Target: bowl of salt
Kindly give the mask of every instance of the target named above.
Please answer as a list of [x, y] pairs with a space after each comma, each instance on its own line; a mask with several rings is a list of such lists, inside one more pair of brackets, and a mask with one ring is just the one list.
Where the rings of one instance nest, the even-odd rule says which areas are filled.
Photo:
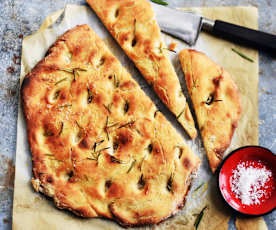
[[276, 156], [269, 149], [259, 146], [245, 146], [231, 152], [223, 161], [218, 171], [218, 186], [222, 196], [226, 202], [231, 208], [240, 213], [245, 215], [258, 216], [266, 214], [272, 211], [276, 208]]

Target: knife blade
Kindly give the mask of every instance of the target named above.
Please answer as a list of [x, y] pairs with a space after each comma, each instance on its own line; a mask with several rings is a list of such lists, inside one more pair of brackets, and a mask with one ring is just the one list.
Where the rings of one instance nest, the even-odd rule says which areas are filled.
[[276, 36], [274, 35], [244, 27], [226, 22], [218, 20], [213, 21], [191, 12], [187, 12], [151, 3], [156, 16], [156, 19], [162, 31], [182, 40], [192, 47], [196, 42], [199, 35], [200, 31], [205, 31], [211, 34], [233, 42], [238, 43], [242, 45], [249, 46], [267, 51], [275, 55], [276, 53]]

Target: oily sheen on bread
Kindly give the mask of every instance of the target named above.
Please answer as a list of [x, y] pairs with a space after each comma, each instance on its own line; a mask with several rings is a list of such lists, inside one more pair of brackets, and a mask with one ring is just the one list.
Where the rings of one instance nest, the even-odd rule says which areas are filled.
[[31, 150], [33, 163], [33, 176], [32, 183], [35, 190], [43, 193], [52, 198], [58, 208], [67, 209], [83, 217], [104, 217], [113, 219], [125, 226], [134, 226], [159, 223], [175, 213], [184, 203], [186, 195], [189, 189], [192, 173], [198, 168], [199, 160], [185, 143], [182, 138], [164, 117], [112, 54], [104, 43], [88, 25], [81, 25], [70, 30], [60, 37], [49, 50], [45, 58], [38, 63], [25, 77], [21, 91], [28, 132], [28, 138]]
[[176, 117], [179, 122], [187, 132], [191, 138], [195, 138], [197, 133], [191, 113], [185, 97], [182, 91], [178, 78], [172, 65], [167, 55], [168, 50], [163, 41], [159, 27], [155, 19], [154, 13], [148, 0], [87, 0], [88, 3], [93, 9], [102, 21], [111, 34], [117, 41], [142, 74], [147, 81], [153, 88], [162, 101]]
[[184, 72], [187, 86], [195, 111], [200, 131], [211, 169], [214, 172], [218, 166], [222, 159], [225, 151], [229, 146], [235, 129], [236, 129], [241, 113], [241, 104], [238, 89], [228, 72], [214, 62], [204, 54], [191, 49], [184, 49], [179, 54], [180, 61]]

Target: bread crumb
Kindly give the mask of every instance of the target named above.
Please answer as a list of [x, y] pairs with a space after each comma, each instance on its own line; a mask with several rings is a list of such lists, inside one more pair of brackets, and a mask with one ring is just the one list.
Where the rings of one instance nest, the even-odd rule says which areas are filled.
[[169, 50], [174, 51], [175, 51], [176, 48], [178, 44], [179, 43], [173, 42], [169, 44]]

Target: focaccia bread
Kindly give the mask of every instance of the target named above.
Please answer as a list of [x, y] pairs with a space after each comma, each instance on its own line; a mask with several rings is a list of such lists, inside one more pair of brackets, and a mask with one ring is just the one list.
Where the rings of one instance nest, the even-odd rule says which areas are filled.
[[204, 54], [191, 49], [184, 49], [179, 54], [180, 61], [184, 72], [187, 86], [193, 104], [202, 138], [209, 162], [211, 170], [214, 172], [218, 166], [222, 159], [225, 151], [229, 146], [234, 132], [237, 126], [241, 113], [241, 105], [238, 88], [228, 73]]
[[60, 37], [48, 51], [45, 58], [36, 65], [31, 72], [26, 75], [22, 85], [21, 91], [28, 132], [28, 138], [32, 154], [33, 168], [33, 176], [32, 183], [35, 190], [43, 193], [52, 198], [58, 208], [67, 209], [83, 217], [104, 217], [113, 219], [125, 226], [133, 226], [157, 223], [176, 213], [183, 204], [190, 185], [191, 176], [199, 164], [199, 158], [194, 155], [182, 138], [170, 124], [111, 53], [104, 43], [88, 25], [81, 25], [70, 30]]
[[176, 117], [179, 122], [187, 132], [191, 138], [195, 138], [197, 133], [190, 110], [182, 91], [179, 80], [171, 63], [167, 55], [168, 50], [162, 39], [160, 29], [155, 19], [154, 13], [148, 0], [86, 0], [102, 21], [109, 31], [136, 66], [147, 81], [153, 88], [162, 101]]

